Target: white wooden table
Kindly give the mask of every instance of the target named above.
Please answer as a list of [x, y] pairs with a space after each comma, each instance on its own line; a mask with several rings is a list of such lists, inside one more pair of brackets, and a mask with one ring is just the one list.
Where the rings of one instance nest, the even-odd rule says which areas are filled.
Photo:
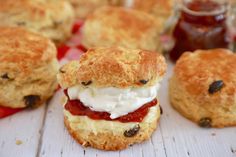
[[236, 127], [220, 129], [204, 129], [199, 127], [195, 124], [184, 118], [170, 106], [168, 95], [168, 80], [172, 72], [173, 65], [169, 62], [168, 72], [163, 82], [159, 93], [160, 103], [164, 111], [158, 128], [153, 135], [151, 139], [141, 144], [137, 144], [123, 151], [109, 152], [101, 151], [90, 148], [83, 148], [72, 139], [65, 128], [63, 122], [63, 118], [61, 101], [62, 91], [57, 92], [49, 103], [35, 110], [20, 112], [12, 116], [0, 120], [0, 157], [81, 157], [160, 157], [236, 157]]

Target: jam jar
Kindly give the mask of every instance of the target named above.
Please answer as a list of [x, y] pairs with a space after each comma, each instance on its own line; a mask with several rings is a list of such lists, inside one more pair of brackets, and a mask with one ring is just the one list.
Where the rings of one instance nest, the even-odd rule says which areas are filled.
[[227, 22], [227, 18], [228, 4], [227, 0], [182, 0], [180, 10], [180, 17], [173, 31], [173, 37], [175, 41], [174, 47], [170, 52], [170, 60], [175, 61], [186, 51], [193, 51], [199, 49], [227, 48], [229, 47], [229, 42]]

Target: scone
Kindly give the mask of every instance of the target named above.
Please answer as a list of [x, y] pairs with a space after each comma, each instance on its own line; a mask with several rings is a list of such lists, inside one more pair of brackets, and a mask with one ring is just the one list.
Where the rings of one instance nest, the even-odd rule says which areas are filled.
[[166, 65], [164, 57], [157, 53], [148, 51], [128, 49], [119, 47], [112, 47], [110, 48], [99, 48], [89, 49], [86, 53], [82, 55], [79, 61], [73, 61], [63, 66], [58, 75], [58, 80], [63, 89], [67, 97], [67, 101], [64, 106], [64, 116], [65, 124], [71, 135], [83, 146], [90, 146], [98, 149], [107, 150], [120, 150], [126, 148], [130, 145], [149, 139], [156, 127], [160, 116], [159, 102], [156, 98], [159, 86], [159, 82], [165, 73], [166, 69]]
[[73, 9], [70, 3], [62, 0], [0, 0], [0, 26], [18, 26], [26, 28], [31, 31], [39, 33], [51, 39], [55, 42], [58, 43], [62, 42], [68, 38], [71, 34], [71, 30], [74, 20], [74, 14]]
[[236, 70], [236, 55], [228, 50], [224, 49], [215, 49], [211, 50], [198, 50], [193, 53], [187, 52], [183, 54], [177, 62], [174, 69], [174, 73], [170, 81], [169, 91], [170, 95], [170, 100], [173, 107], [183, 115], [187, 118], [197, 123], [202, 127], [221, 127], [232, 126], [236, 125]]
[[76, 18], [83, 19], [87, 18], [86, 17], [97, 9], [101, 7], [111, 5], [115, 5], [119, 3], [119, 1], [117, 0], [68, 0], [72, 5], [74, 7], [75, 13]]
[[154, 16], [158, 18], [161, 22], [164, 25], [173, 13], [174, 4], [174, 0], [146, 0], [148, 1], [142, 0], [123, 0], [125, 6], [138, 10], [143, 11], [149, 13]]
[[29, 32], [21, 28], [5, 27], [0, 27], [0, 106], [15, 108], [34, 107], [39, 105], [43, 103], [52, 96], [57, 86], [56, 76], [58, 68], [58, 63], [56, 57], [56, 48], [54, 44], [48, 39], [37, 34]]
[[161, 23], [154, 17], [144, 12], [129, 9], [120, 7], [113, 7], [107, 6], [101, 8], [97, 10], [87, 18], [82, 29], [82, 44], [87, 48], [99, 46], [120, 46], [133, 49], [140, 49], [152, 51], [158, 51], [161, 46], [159, 37], [161, 28]]

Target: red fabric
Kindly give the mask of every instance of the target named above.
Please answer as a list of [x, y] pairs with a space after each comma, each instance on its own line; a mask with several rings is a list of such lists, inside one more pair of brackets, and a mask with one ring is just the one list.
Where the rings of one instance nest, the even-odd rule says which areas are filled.
[[20, 111], [24, 109], [20, 108], [12, 108], [0, 106], [0, 118], [3, 118], [7, 116], [11, 115]]
[[87, 51], [85, 47], [81, 44], [81, 40], [82, 36], [81, 35], [81, 31], [80, 31], [83, 25], [83, 21], [79, 20], [77, 21], [76, 21], [72, 29], [73, 36], [72, 36], [70, 40], [66, 41], [68, 42], [64, 44], [59, 46], [58, 49], [58, 54], [57, 56], [59, 61], [63, 60], [63, 59], [68, 61], [73, 60], [78, 60], [82, 53], [83, 53]]
[[60, 60], [64, 57], [66, 53], [70, 48], [70, 47], [64, 44], [61, 45], [57, 47], [57, 53], [58, 51], [57, 56], [58, 60]]
[[77, 33], [80, 29], [84, 22], [81, 20], [77, 20], [74, 24], [73, 29], [72, 27], [72, 32], [73, 34]]

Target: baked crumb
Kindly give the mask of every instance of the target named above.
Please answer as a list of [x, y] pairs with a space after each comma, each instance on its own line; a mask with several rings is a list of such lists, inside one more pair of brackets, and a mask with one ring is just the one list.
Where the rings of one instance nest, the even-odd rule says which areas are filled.
[[23, 142], [20, 140], [16, 140], [15, 144], [16, 142], [16, 145], [21, 145]]
[[216, 134], [215, 133], [211, 133], [212, 136], [216, 136]]

